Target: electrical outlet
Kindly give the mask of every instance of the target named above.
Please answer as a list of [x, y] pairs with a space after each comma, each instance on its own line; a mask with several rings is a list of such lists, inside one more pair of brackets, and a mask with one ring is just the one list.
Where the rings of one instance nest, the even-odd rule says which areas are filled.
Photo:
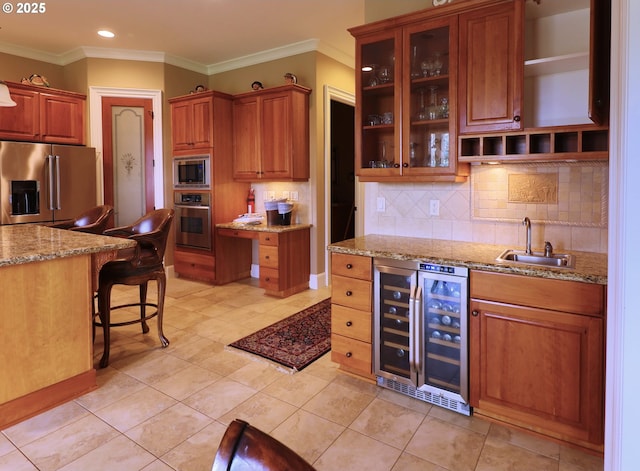
[[430, 215], [433, 216], [439, 216], [440, 203], [439, 200], [435, 199], [434, 200], [430, 200]]
[[271, 200], [275, 200], [275, 192], [273, 191], [267, 191], [267, 196], [266, 200], [271, 201]]
[[283, 191], [282, 194], [282, 198], [288, 200], [290, 197], [290, 192], [288, 191]]
[[291, 191], [290, 194], [290, 199], [293, 201], [298, 201], [299, 196], [297, 191]]
[[386, 201], [384, 197], [377, 197], [377, 211], [380, 212], [385, 212], [386, 210]]

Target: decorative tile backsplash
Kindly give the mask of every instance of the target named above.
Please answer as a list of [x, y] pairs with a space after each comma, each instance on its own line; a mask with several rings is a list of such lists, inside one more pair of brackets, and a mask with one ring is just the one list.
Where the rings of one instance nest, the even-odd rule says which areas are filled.
[[[542, 248], [547, 239], [558, 249], [607, 253], [608, 166], [606, 162], [590, 162], [577, 164], [560, 163], [544, 164], [517, 164], [472, 166], [469, 181], [457, 184], [426, 183], [364, 183], [364, 234], [385, 234], [521, 246], [525, 245], [525, 232], [521, 222], [526, 215], [532, 220], [533, 248]], [[431, 200], [438, 200], [439, 215], [432, 215], [430, 210]], [[384, 198], [385, 211], [377, 211], [378, 198]]]
[[478, 219], [499, 220], [519, 220], [526, 215], [543, 223], [589, 227], [607, 227], [608, 186], [608, 166], [602, 162], [574, 164], [535, 164], [484, 166], [474, 167], [471, 176], [473, 199], [472, 217]]

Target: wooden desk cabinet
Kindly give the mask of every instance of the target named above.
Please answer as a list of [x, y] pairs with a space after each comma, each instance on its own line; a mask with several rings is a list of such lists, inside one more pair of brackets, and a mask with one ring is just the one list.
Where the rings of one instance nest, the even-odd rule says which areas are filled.
[[357, 375], [369, 380], [375, 380], [372, 371], [372, 259], [366, 256], [332, 253], [332, 275], [331, 279], [332, 301], [331, 341], [332, 347], [331, 357], [333, 361], [340, 364], [340, 369], [348, 373]]
[[[310, 273], [310, 226], [305, 226], [283, 230], [276, 228], [271, 231], [259, 230], [248, 228], [225, 227], [223, 223], [217, 229], [217, 241], [236, 239], [258, 239], [260, 286], [265, 290], [265, 294], [280, 297], [286, 297], [301, 291], [308, 290]], [[244, 261], [239, 259], [238, 264], [250, 265], [250, 260]]]
[[261, 232], [259, 236], [259, 255], [260, 287], [265, 289], [265, 294], [283, 297], [308, 289], [309, 285], [310, 265], [310, 232], [309, 228], [299, 230], [279, 233]]

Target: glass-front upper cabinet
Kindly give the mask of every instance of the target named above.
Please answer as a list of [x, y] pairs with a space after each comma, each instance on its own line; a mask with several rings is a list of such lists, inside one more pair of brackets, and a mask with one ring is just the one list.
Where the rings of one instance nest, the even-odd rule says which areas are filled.
[[433, 175], [454, 173], [456, 169], [456, 95], [455, 80], [457, 69], [457, 40], [456, 21], [443, 19], [425, 24], [407, 27], [404, 32], [404, 41], [407, 46], [403, 51], [405, 62], [403, 81], [403, 141], [403, 175]]
[[358, 72], [356, 76], [357, 95], [356, 130], [356, 171], [360, 176], [370, 177], [374, 175], [391, 176], [396, 175], [401, 161], [400, 151], [401, 147], [400, 132], [402, 102], [400, 98], [402, 81], [401, 60], [401, 29], [383, 35], [379, 34], [359, 40], [357, 52]]
[[356, 171], [361, 181], [463, 181], [468, 174], [468, 165], [457, 166], [456, 134], [457, 15], [388, 28], [378, 33], [359, 36], [356, 32], [356, 103]]

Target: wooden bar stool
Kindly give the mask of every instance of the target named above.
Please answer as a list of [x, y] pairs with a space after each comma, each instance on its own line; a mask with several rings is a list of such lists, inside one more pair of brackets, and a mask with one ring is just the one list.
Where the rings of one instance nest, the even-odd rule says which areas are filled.
[[[108, 262], [100, 268], [98, 287], [98, 310], [99, 322], [95, 320], [94, 325], [102, 326], [104, 338], [104, 352], [100, 362], [100, 368], [108, 367], [110, 344], [110, 327], [129, 325], [136, 323], [141, 323], [143, 333], [147, 333], [149, 329], [146, 320], [157, 316], [158, 334], [163, 348], [169, 345], [169, 340], [164, 336], [162, 327], [164, 300], [166, 288], [166, 278], [163, 260], [170, 229], [174, 216], [174, 209], [159, 209], [148, 213], [131, 225], [107, 230], [104, 235], [129, 238], [137, 242], [136, 248], [120, 252], [118, 259]], [[117, 284], [139, 286], [139, 302], [115, 306], [111, 306], [111, 288]], [[140, 317], [133, 320], [115, 323], [111, 323], [111, 310], [139, 305]], [[147, 303], [147, 285], [150, 280], [155, 280], [157, 284], [157, 303]], [[145, 311], [148, 306], [157, 309], [150, 314]]]

